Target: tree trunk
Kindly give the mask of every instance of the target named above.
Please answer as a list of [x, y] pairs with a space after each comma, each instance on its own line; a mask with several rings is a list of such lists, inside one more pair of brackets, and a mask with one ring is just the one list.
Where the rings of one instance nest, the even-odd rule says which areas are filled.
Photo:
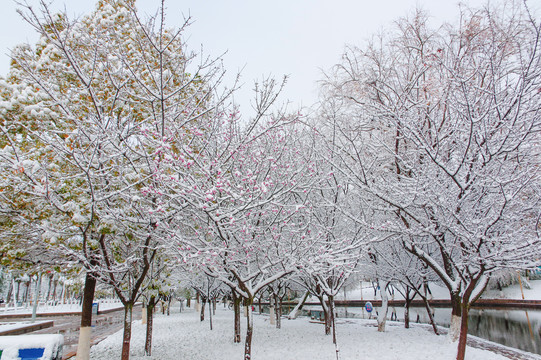
[[405, 300], [405, 305], [404, 320], [405, 328], [409, 329], [410, 327], [410, 308], [411, 300], [408, 295]]
[[141, 324], [145, 325], [146, 323], [147, 325], [147, 317], [148, 307], [148, 303], [143, 303], [142, 308]]
[[276, 324], [276, 328], [279, 329], [281, 328], [281, 305], [279, 300], [279, 296], [275, 294], [273, 294], [274, 301], [275, 307], [275, 314]]
[[45, 297], [45, 302], [49, 301], [49, 298], [51, 293], [52, 285], [53, 275], [49, 275], [48, 278], [49, 278], [46, 296]]
[[204, 316], [205, 310], [206, 300], [203, 296], [201, 299], [201, 303], [200, 320], [201, 322], [204, 321]]
[[16, 307], [19, 301], [20, 291], [20, 281], [17, 281], [16, 284], [17, 284], [16, 288], [15, 297]]
[[269, 299], [269, 315], [270, 325], [276, 325], [276, 319], [275, 308], [272, 297], [270, 298]]
[[334, 297], [332, 296], [328, 296], [329, 302], [329, 316], [331, 324], [332, 330], [333, 339], [333, 343], [336, 344], [336, 338], [335, 319], [335, 308]]
[[9, 303], [11, 301], [13, 293], [14, 287], [14, 281], [11, 280], [9, 283], [8, 294], [7, 292], [6, 302]]
[[60, 295], [62, 303], [63, 304], [65, 304], [66, 296], [66, 286], [65, 281], [63, 281], [62, 286], [61, 292]]
[[340, 354], [337, 340], [336, 319], [335, 321], [336, 314], [335, 305], [333, 296], [328, 296], [329, 300], [329, 310], [331, 321], [333, 332], [333, 343], [335, 347], [336, 360], [340, 360]]
[[213, 330], [212, 317], [213, 308], [214, 308], [212, 300], [209, 303], [209, 318], [210, 326], [210, 330]]
[[54, 284], [52, 298], [54, 303], [55, 303], [56, 306], [56, 302], [57, 290], [58, 280], [54, 279], [56, 280], [53, 280], [53, 286]]
[[325, 327], [325, 335], [331, 335], [333, 317], [330, 312], [323, 299], [323, 304], [325, 305], [321, 308], [323, 308]]
[[85, 283], [83, 291], [83, 301], [81, 311], [81, 321], [79, 337], [77, 351], [76, 360], [88, 360], [89, 358], [91, 339], [92, 311], [92, 306], [94, 298], [94, 294], [96, 285], [96, 279], [88, 271], [85, 278]]
[[278, 307], [277, 316], [278, 316], [277, 321], [277, 327], [280, 328], [281, 328], [281, 320], [283, 312], [282, 302], [282, 298], [278, 297], [278, 302], [277, 309]]
[[326, 303], [324, 299], [324, 295], [316, 295], [322, 307], [324, 316], [325, 330], [325, 335], [330, 335], [331, 333], [332, 323], [328, 308]]
[[457, 355], [457, 360], [464, 360], [465, 358], [467, 338], [468, 324], [468, 318], [469, 306], [466, 302], [462, 304], [462, 314], [460, 330]]
[[439, 332], [434, 318], [432, 309], [427, 298], [423, 296], [423, 300], [429, 317], [429, 321], [432, 327], [435, 334], [439, 336]]
[[309, 291], [306, 291], [303, 296], [301, 300], [296, 306], [290, 313], [288, 316], [288, 319], [295, 319], [302, 308], [307, 299], [309, 295]]
[[449, 330], [449, 336], [452, 342], [458, 341], [461, 327], [461, 320], [462, 310], [460, 292], [456, 291], [457, 292], [451, 292], [451, 305], [452, 309], [451, 318], [451, 322]]
[[147, 356], [151, 356], [152, 343], [153, 321], [153, 315], [156, 301], [155, 296], [151, 296], [147, 305], [146, 318], [146, 327], [145, 350], [145, 355]]
[[[132, 317], [133, 303], [129, 303], [124, 304], [124, 327], [123, 338], [122, 349], [121, 360], [129, 360], [130, 352], [131, 331], [132, 321]], [[148, 316], [148, 311], [147, 314]]]
[[25, 304], [25, 308], [28, 307], [28, 294], [30, 290], [31, 281], [27, 281], [26, 283], [25, 281], [25, 287], [24, 292], [23, 301]]
[[240, 308], [242, 299], [233, 291], [232, 295], [233, 299], [234, 315], [234, 343], [240, 343], [241, 341], [241, 336], [240, 315]]
[[388, 298], [386, 289], [389, 283], [390, 282], [384, 281], [379, 281], [380, 287], [380, 292], [382, 300], [382, 307], [378, 315], [377, 321], [378, 323], [378, 332], [383, 332], [385, 331], [386, 319], [388, 311]]
[[40, 294], [41, 286], [42, 273], [38, 277], [36, 286], [35, 291], [35, 297], [33, 305], [31, 322], [34, 323], [36, 319], [38, 306]]
[[253, 298], [246, 299], [247, 312], [247, 328], [245, 342], [245, 349], [244, 360], [250, 360], [251, 358], [251, 346], [253, 334], [253, 312], [252, 310], [253, 300]]
[[25, 282], [21, 285], [23, 285], [21, 292], [22, 291], [20, 302], [26, 307], [27, 305], [27, 295], [29, 283]]
[[[464, 360], [465, 358], [467, 338], [468, 324], [468, 317], [469, 309], [471, 304], [470, 301], [472, 294], [478, 283], [478, 281], [484, 276], [480, 276], [477, 278], [472, 279], [466, 288], [462, 296], [461, 303], [462, 307], [461, 312], [461, 322], [460, 331], [457, 354], [457, 360]], [[485, 284], [484, 282], [483, 290], [488, 282], [487, 278]], [[473, 302], [478, 298], [474, 297]], [[480, 297], [480, 291], [478, 295]]]

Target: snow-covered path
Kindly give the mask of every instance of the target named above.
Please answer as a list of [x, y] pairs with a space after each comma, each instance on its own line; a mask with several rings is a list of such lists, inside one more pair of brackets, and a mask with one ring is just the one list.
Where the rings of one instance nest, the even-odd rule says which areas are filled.
[[[131, 360], [159, 360], [175, 359], [206, 360], [215, 359], [234, 360], [243, 358], [243, 344], [232, 344], [233, 312], [218, 306], [216, 316], [213, 316], [214, 330], [209, 330], [208, 313], [207, 320], [201, 323], [193, 310], [189, 309], [180, 314], [176, 311], [170, 316], [157, 315], [155, 321], [153, 348], [153, 357], [144, 357], [144, 342], [145, 328], [139, 321], [134, 324], [132, 337]], [[456, 344], [449, 343], [446, 337], [433, 335], [426, 327], [403, 328], [403, 324], [389, 323], [386, 333], [378, 333], [373, 320], [342, 319], [337, 325], [340, 350], [342, 360], [374, 359], [383, 360], [415, 360], [454, 359]], [[300, 318], [296, 320], [283, 320], [281, 329], [276, 329], [268, 323], [269, 317], [262, 315], [256, 315], [253, 349], [253, 360], [287, 360], [296, 359], [331, 360], [336, 358], [331, 336], [324, 336], [322, 325], [309, 322], [309, 318]], [[121, 340], [121, 332], [117, 332], [92, 348], [91, 359], [99, 360], [120, 358]], [[467, 360], [502, 360], [507, 358], [483, 350], [467, 348]]]

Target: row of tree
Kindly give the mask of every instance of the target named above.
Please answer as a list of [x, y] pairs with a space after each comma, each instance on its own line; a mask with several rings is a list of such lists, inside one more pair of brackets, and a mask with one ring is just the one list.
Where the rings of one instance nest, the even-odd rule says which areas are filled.
[[1, 160], [0, 188], [2, 261], [13, 265], [21, 261], [45, 268], [81, 268], [86, 272], [79, 359], [88, 358], [92, 302], [96, 281], [112, 287], [126, 309], [122, 359], [129, 359], [132, 308], [143, 293], [152, 307], [176, 271], [205, 274], [199, 285], [210, 289], [209, 278], [228, 286], [236, 309], [243, 300], [249, 312], [244, 357], [250, 359], [253, 328], [252, 303], [269, 286], [279, 293], [281, 280], [294, 274], [320, 299], [336, 340], [334, 299], [350, 275], [357, 272], [379, 281], [383, 290], [391, 282], [402, 281], [406, 300], [436, 278], [448, 288], [453, 306], [452, 336], [459, 340], [457, 359], [464, 359], [469, 305], [483, 292], [492, 273], [503, 268], [529, 269], [540, 264], [540, 126], [541, 84], [540, 25], [524, 4], [507, 2], [499, 7], [463, 8], [457, 24], [431, 28], [420, 10], [362, 48], [348, 48], [341, 63], [326, 75], [320, 102], [310, 117], [275, 107], [283, 83], [267, 80], [255, 85], [254, 118], [244, 119], [230, 99], [236, 85], [225, 87], [220, 62], [188, 51], [181, 37], [184, 29], [166, 28], [164, 4], [156, 17], [141, 19], [132, 0], [99, 0], [93, 13], [76, 20], [52, 12], [44, 2], [39, 11], [27, 6], [21, 13], [41, 36], [36, 45], [14, 48], [9, 75], [0, 82]]

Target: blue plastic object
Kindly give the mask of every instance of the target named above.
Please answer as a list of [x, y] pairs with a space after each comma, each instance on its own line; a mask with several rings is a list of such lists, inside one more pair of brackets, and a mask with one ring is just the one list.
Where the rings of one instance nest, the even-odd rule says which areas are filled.
[[29, 348], [27, 349], [19, 349], [19, 354], [18, 354], [21, 359], [22, 360], [35, 360], [39, 359], [43, 356], [45, 348]]
[[368, 313], [371, 313], [373, 310], [373, 306], [371, 302], [367, 302], [365, 305], [365, 308]]

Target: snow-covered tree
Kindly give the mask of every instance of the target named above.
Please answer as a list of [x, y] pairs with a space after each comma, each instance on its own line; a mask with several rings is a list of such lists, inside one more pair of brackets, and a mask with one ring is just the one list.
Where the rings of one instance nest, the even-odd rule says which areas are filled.
[[325, 333], [330, 334], [331, 328], [337, 357], [339, 359], [339, 349], [336, 335], [335, 312], [335, 304], [334, 299], [347, 281], [357, 270], [357, 265], [362, 257], [371, 238], [370, 231], [360, 222], [356, 221], [364, 212], [362, 205], [355, 194], [357, 189], [349, 185], [347, 177], [343, 176], [341, 168], [343, 162], [336, 154], [337, 129], [327, 116], [332, 117], [335, 112], [327, 113], [324, 108], [321, 115], [324, 119], [310, 126], [310, 131], [306, 136], [311, 139], [309, 146], [313, 148], [316, 155], [308, 165], [317, 181], [308, 193], [307, 209], [305, 222], [310, 225], [305, 239], [311, 244], [308, 252], [301, 258], [301, 281], [320, 301], [325, 317]]
[[[387, 284], [400, 293], [405, 300], [404, 317], [405, 328], [409, 328], [410, 321], [409, 314], [409, 308], [414, 297], [418, 296], [423, 300], [432, 326], [435, 333], [439, 334], [432, 314], [432, 310], [429, 303], [429, 282], [434, 283], [439, 279], [430, 268], [417, 257], [406, 251], [399, 239], [392, 239], [385, 241], [371, 244], [367, 261], [360, 265], [362, 274], [366, 277], [374, 279], [378, 279], [380, 289], [385, 289], [381, 282]], [[385, 326], [380, 324], [385, 318], [378, 318], [379, 323], [378, 329]], [[429, 248], [424, 248], [425, 253], [432, 253]], [[387, 313], [387, 309], [383, 309], [382, 313]], [[382, 293], [382, 298], [387, 295]]]
[[[507, 267], [528, 268], [538, 264], [541, 244], [539, 233], [540, 204], [539, 199], [539, 150], [541, 66], [539, 22], [521, 2], [507, 2], [499, 7], [488, 6], [479, 10], [462, 7], [457, 25], [447, 24], [436, 29], [429, 28], [427, 16], [419, 11], [411, 18], [398, 20], [395, 27], [363, 48], [350, 48], [329, 81], [331, 96], [347, 105], [343, 111], [354, 116], [341, 123], [343, 146], [341, 156], [349, 160], [348, 176], [385, 215], [385, 221], [373, 224], [376, 228], [400, 239], [405, 249], [419, 258], [437, 274], [449, 290], [453, 305], [452, 337], [459, 339], [457, 359], [464, 359], [467, 331], [467, 316], [470, 305], [483, 291], [491, 272]], [[426, 245], [437, 249], [436, 255], [424, 251]]]
[[[90, 329], [91, 305], [96, 278], [110, 284], [125, 306], [126, 316], [122, 357], [128, 359], [132, 307], [140, 295], [144, 281], [158, 252], [163, 248], [164, 231], [171, 225], [170, 214], [164, 208], [157, 186], [156, 167], [167, 161], [162, 155], [162, 147], [167, 139], [174, 138], [176, 147], [188, 144], [202, 131], [206, 131], [203, 119], [220, 101], [213, 98], [221, 71], [215, 62], [204, 59], [197, 65], [191, 65], [196, 55], [188, 52], [181, 37], [183, 29], [166, 29], [163, 2], [159, 16], [143, 23], [136, 11], [134, 0], [100, 0], [91, 14], [73, 22], [64, 14], [52, 14], [44, 1], [38, 13], [28, 6], [22, 16], [41, 34], [36, 47], [18, 46], [12, 53], [13, 64], [6, 82], [14, 93], [2, 105], [2, 110], [10, 124], [3, 127], [9, 145], [4, 153], [13, 175], [19, 175], [12, 184], [22, 184], [23, 200], [42, 216], [32, 220], [31, 225], [37, 228], [46, 245], [85, 266], [88, 272], [83, 308], [82, 327]], [[82, 346], [78, 356], [86, 356]]]
[[277, 93], [272, 82], [266, 82], [256, 98], [258, 116], [246, 125], [241, 124], [235, 112], [212, 128], [217, 137], [201, 144], [185, 161], [175, 162], [176, 166], [190, 166], [191, 173], [178, 168], [177, 173], [184, 171], [186, 177], [168, 183], [167, 193], [173, 194], [171, 203], [190, 204], [194, 211], [191, 219], [184, 219], [182, 229], [178, 230], [176, 236], [179, 242], [179, 255], [183, 261], [194, 262], [206, 274], [219, 280], [231, 288], [234, 295], [242, 297], [248, 310], [245, 357], [250, 358], [253, 328], [252, 305], [256, 295], [274, 281], [295, 271], [297, 267], [296, 256], [307, 244], [303, 237], [307, 225], [299, 220], [306, 197], [305, 189], [312, 180], [305, 165], [311, 153], [301, 150], [298, 135], [297, 116], [287, 116], [281, 113], [262, 117], [275, 100]]

